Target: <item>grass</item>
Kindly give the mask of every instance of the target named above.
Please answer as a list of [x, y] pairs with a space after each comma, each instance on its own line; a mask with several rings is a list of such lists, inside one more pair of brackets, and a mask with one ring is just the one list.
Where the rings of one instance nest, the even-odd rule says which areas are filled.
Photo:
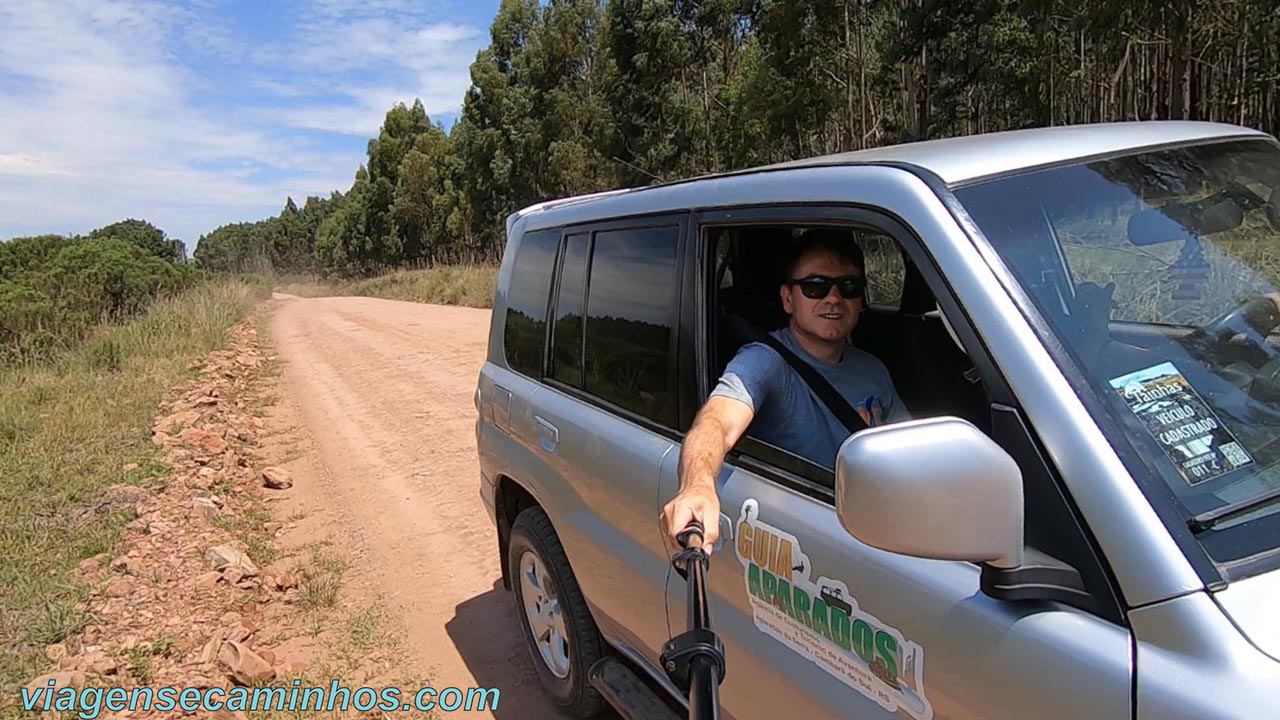
[[[388, 613], [380, 603], [343, 610], [336, 618], [334, 626], [328, 628], [332, 633], [327, 652], [296, 676], [302, 688], [323, 688], [327, 693], [333, 680], [337, 678], [342, 686], [352, 691], [363, 686], [379, 688], [394, 687], [401, 689], [399, 702], [412, 701], [417, 689], [433, 685], [421, 676], [386, 677], [386, 672], [403, 652], [400, 642], [400, 628], [391, 627]], [[331, 720], [356, 717], [358, 713], [350, 709], [345, 714], [336, 707], [342, 698], [336, 698], [334, 711], [310, 709], [286, 710], [264, 709], [247, 712], [251, 720]], [[441, 717], [441, 711], [432, 709], [421, 713], [414, 711], [412, 717], [428, 720]], [[293, 677], [279, 679], [271, 685], [278, 687], [292, 687]], [[358, 717], [393, 717], [396, 713], [386, 713], [376, 710]]]
[[329, 555], [313, 551], [311, 562], [298, 570], [298, 581], [301, 607], [310, 610], [333, 607], [336, 603], [346, 567], [345, 563]]
[[365, 280], [325, 283], [305, 278], [283, 278], [276, 288], [280, 292], [302, 297], [345, 296], [364, 296], [416, 302], [482, 308], [490, 308], [496, 291], [498, 267], [490, 265], [454, 265], [415, 270], [401, 270]]
[[0, 371], [0, 568], [0, 695], [15, 699], [16, 688], [49, 669], [43, 647], [68, 638], [90, 620], [78, 608], [90, 589], [73, 579], [71, 572], [81, 560], [103, 553], [112, 555], [124, 525], [134, 518], [131, 508], [106, 503], [104, 489], [119, 482], [159, 489], [168, 469], [150, 438], [151, 425], [167, 389], [195, 376], [191, 363], [226, 343], [229, 330], [267, 293], [266, 286], [237, 281], [199, 286], [178, 297], [158, 302], [148, 313], [123, 326], [100, 328], [84, 347], [45, 365], [27, 364]]

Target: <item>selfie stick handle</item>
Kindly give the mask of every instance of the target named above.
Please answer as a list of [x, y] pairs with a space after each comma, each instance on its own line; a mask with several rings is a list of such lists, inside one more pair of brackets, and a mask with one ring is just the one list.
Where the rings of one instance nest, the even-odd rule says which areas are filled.
[[688, 692], [690, 720], [719, 720], [718, 687], [724, 676], [724, 652], [722, 643], [711, 628], [711, 620], [706, 587], [707, 556], [702, 549], [703, 527], [696, 519], [676, 537], [683, 549], [673, 561], [680, 565], [687, 580], [688, 594], [688, 631], [674, 638], [667, 643], [662, 654], [662, 661], [669, 677], [680, 687]]

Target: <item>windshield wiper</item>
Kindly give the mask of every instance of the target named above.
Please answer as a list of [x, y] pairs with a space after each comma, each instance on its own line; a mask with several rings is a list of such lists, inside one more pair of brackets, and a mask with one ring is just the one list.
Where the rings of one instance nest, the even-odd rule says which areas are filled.
[[1234, 517], [1267, 504], [1280, 500], [1280, 488], [1275, 488], [1263, 494], [1233, 502], [1219, 508], [1196, 515], [1188, 520], [1188, 526], [1195, 534], [1211, 529], [1223, 520]]

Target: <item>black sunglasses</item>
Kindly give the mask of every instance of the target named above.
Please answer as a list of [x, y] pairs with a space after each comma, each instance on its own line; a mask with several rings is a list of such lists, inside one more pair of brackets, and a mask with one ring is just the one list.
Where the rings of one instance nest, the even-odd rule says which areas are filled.
[[806, 297], [812, 299], [823, 299], [828, 295], [833, 284], [837, 287], [841, 296], [846, 299], [856, 299], [861, 297], [865, 288], [865, 279], [861, 276], [846, 276], [835, 278], [819, 275], [815, 275], [803, 278], [789, 280], [787, 285], [799, 285], [802, 293]]

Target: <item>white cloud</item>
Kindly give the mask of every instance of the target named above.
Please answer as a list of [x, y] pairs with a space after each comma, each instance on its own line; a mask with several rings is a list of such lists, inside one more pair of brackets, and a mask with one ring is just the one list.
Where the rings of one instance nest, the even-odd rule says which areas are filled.
[[[302, 42], [290, 49], [263, 51], [287, 66], [318, 91], [336, 92], [342, 96], [342, 102], [320, 102], [283, 113], [283, 121], [297, 127], [369, 136], [375, 135], [387, 110], [396, 102], [410, 103], [419, 98], [431, 116], [458, 112], [465, 91], [470, 85], [470, 65], [489, 38], [478, 29], [454, 23], [403, 23], [387, 17], [363, 17], [338, 13], [347, 3], [329, 2], [319, 18], [306, 24]], [[368, 82], [371, 72], [379, 81]], [[399, 3], [380, 3], [398, 7]]]
[[[178, 8], [153, 0], [65, 0], [59, 3], [7, 0], [0, 4], [0, 26], [6, 29], [0, 48], [0, 212], [0, 238], [45, 232], [83, 232], [126, 217], [145, 217], [194, 248], [196, 238], [219, 225], [276, 214], [288, 194], [298, 200], [349, 188], [356, 166], [364, 160], [363, 145], [352, 138], [374, 136], [392, 103], [421, 98], [432, 116], [456, 112], [470, 81], [468, 67], [488, 38], [481, 30], [424, 16], [421, 2], [317, 0], [314, 8], [297, 12], [298, 26], [280, 29], [281, 41], [251, 46], [203, 0]], [[346, 134], [345, 151], [336, 152], [334, 140], [298, 129]], [[190, 51], [221, 63], [211, 73], [185, 55]]]

